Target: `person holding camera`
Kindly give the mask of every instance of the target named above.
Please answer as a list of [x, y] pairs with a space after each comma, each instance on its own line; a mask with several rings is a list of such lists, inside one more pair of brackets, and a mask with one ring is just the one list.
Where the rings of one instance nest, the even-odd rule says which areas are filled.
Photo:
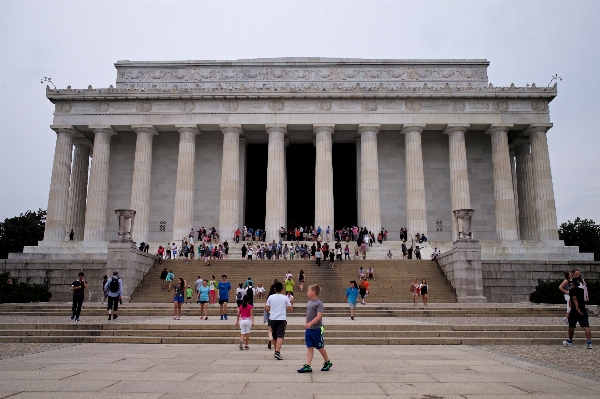
[[85, 290], [89, 288], [87, 283], [84, 279], [84, 273], [80, 272], [78, 275], [78, 279], [73, 282], [71, 289], [73, 293], [72, 313], [71, 320], [79, 321], [79, 318], [83, 301], [85, 296]]

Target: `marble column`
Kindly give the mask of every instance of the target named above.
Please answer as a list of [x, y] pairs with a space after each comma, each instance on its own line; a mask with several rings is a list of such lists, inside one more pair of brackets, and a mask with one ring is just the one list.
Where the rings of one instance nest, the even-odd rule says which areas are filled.
[[530, 137], [531, 143], [531, 149], [532, 171], [535, 202], [535, 208], [537, 228], [537, 239], [543, 241], [558, 240], [558, 230], [555, 201], [552, 178], [546, 133], [553, 125], [549, 123], [547, 124], [531, 124], [526, 130]]
[[521, 240], [521, 231], [519, 219], [519, 199], [517, 187], [516, 161], [515, 150], [514, 146], [509, 146], [509, 152], [511, 171], [512, 184], [513, 188], [513, 192], [515, 207], [515, 221], [517, 228], [517, 237]]
[[507, 133], [513, 125], [511, 124], [493, 124], [484, 132], [491, 135], [494, 188], [495, 212], [496, 231], [498, 240], [518, 240], [516, 220], [515, 216], [516, 212], [511, 171], [510, 158]]
[[335, 124], [313, 124], [313, 130], [316, 140], [315, 188], [315, 227], [320, 226], [324, 232], [329, 225], [334, 230], [334, 207], [333, 184], [332, 149], [332, 135], [335, 129]]
[[224, 124], [219, 126], [224, 136], [223, 141], [222, 169], [220, 199], [219, 225], [218, 227], [221, 240], [226, 240], [233, 241], [235, 232], [238, 227], [241, 229], [239, 218], [240, 190], [240, 135], [243, 133], [242, 126], [238, 124]]
[[[448, 124], [444, 130], [443, 133], [448, 135], [449, 139], [450, 184], [451, 203], [452, 211], [460, 209], [471, 209], [469, 180], [468, 175], [467, 160], [465, 138], [465, 133], [471, 125], [468, 124]], [[462, 226], [455, 226], [456, 222], [455, 217], [452, 217], [453, 233], [453, 240], [456, 241], [458, 237], [456, 236], [457, 228]]]
[[73, 126], [67, 125], [52, 125], [51, 129], [55, 131], [57, 135], [55, 148], [50, 187], [46, 220], [44, 234], [44, 241], [64, 241], [67, 234], [67, 216], [69, 200], [69, 193], [71, 170], [73, 142], [73, 136], [78, 132]]
[[74, 231], [74, 241], [82, 241], [84, 237], [85, 216], [86, 212], [88, 178], [90, 151], [93, 146], [93, 142], [89, 139], [81, 137], [74, 139], [74, 150], [73, 163], [71, 173], [71, 181], [69, 197], [69, 205], [67, 219], [67, 232]]
[[282, 226], [286, 228], [286, 189], [285, 182], [286, 178], [285, 173], [286, 168], [285, 163], [285, 135], [287, 132], [287, 125], [283, 124], [266, 124], [266, 131], [269, 135], [268, 150], [267, 180], [265, 228], [267, 233], [266, 239], [270, 241], [279, 239], [279, 230]]
[[537, 240], [537, 227], [535, 211], [535, 195], [532, 168], [532, 163], [530, 149], [530, 145], [527, 140], [518, 138], [514, 143], [516, 165], [517, 185], [516, 183], [518, 201], [519, 231], [521, 240]]
[[133, 234], [132, 239], [138, 243], [143, 242], [148, 242], [150, 205], [151, 178], [152, 162], [152, 148], [153, 136], [158, 134], [157, 129], [152, 125], [131, 125], [137, 136], [132, 187], [130, 203], [130, 209], [136, 211], [135, 222], [135, 231]]
[[406, 205], [408, 234], [414, 238], [418, 232], [420, 235], [427, 234], [427, 221], [426, 206], [423, 163], [422, 153], [421, 134], [426, 126], [425, 124], [405, 124], [402, 128], [401, 133], [405, 135], [406, 161], [406, 192], [407, 196]]
[[175, 196], [175, 204], [173, 228], [173, 240], [180, 243], [184, 236], [188, 236], [193, 223], [194, 203], [194, 177], [196, 136], [200, 133], [196, 125], [174, 125], [180, 135]]
[[361, 158], [360, 163], [361, 167], [360, 178], [360, 193], [361, 197], [360, 204], [360, 221], [361, 227], [365, 227], [377, 235], [381, 228], [380, 197], [378, 163], [378, 156], [377, 135], [381, 125], [379, 124], [358, 124], [358, 133], [361, 138], [361, 144], [360, 148]]
[[110, 145], [111, 137], [117, 133], [111, 125], [95, 125], [90, 127], [94, 134], [94, 138], [93, 157], [89, 180], [84, 232], [84, 241], [93, 242], [98, 242], [105, 241], [106, 219], [108, 188], [109, 167], [110, 155]]

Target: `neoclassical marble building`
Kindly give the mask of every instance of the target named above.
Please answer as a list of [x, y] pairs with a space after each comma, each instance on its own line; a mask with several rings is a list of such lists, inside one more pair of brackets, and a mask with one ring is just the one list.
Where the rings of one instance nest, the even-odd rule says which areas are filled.
[[[216, 226], [223, 238], [231, 238], [235, 229], [246, 224], [250, 211], [246, 206], [249, 196], [264, 202], [264, 226], [270, 239], [293, 218], [287, 194], [290, 186], [285, 153], [296, 144], [314, 144], [314, 183], [310, 166], [308, 185], [314, 184], [314, 226], [333, 226], [341, 201], [333, 195], [336, 173], [356, 180], [354, 221], [376, 232], [384, 226], [396, 241], [400, 227], [407, 227], [410, 234], [423, 233], [444, 249], [454, 241], [452, 210], [474, 208], [473, 234], [495, 253], [507, 252], [506, 248], [532, 248], [565, 247], [558, 239], [554, 193], [546, 135], [551, 127], [549, 105], [557, 94], [557, 87], [494, 87], [488, 80], [486, 60], [380, 60], [309, 58], [275, 58], [227, 61], [135, 62], [118, 60], [116, 85], [99, 89], [47, 89], [46, 96], [56, 106], [52, 126], [56, 139], [45, 234], [39, 248], [65, 247], [68, 233], [73, 228], [78, 248], [98, 247], [117, 236], [116, 209], [136, 209], [133, 240], [157, 243], [179, 240], [193, 228]], [[247, 163], [253, 145], [267, 145], [266, 188], [247, 179], [265, 171]], [[338, 143], [351, 144], [354, 170], [336, 168], [332, 156]]]

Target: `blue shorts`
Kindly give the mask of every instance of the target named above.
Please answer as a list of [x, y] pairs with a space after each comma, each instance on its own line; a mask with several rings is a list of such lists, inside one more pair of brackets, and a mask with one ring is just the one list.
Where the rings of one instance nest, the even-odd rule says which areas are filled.
[[175, 298], [174, 296], [173, 302], [184, 303], [184, 297], [182, 296], [176, 296]]
[[322, 349], [324, 346], [324, 335], [323, 337], [324, 330], [324, 326], [316, 329], [307, 329], [305, 332], [305, 340], [307, 348], [313, 347], [317, 349]]

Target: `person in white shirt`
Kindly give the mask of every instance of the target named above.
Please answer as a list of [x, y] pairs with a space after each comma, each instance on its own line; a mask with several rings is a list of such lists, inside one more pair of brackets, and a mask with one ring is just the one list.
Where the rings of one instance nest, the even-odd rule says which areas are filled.
[[434, 251], [431, 255], [431, 259], [432, 261], [437, 259], [437, 258], [440, 254], [439, 248], [435, 247]]
[[278, 360], [283, 360], [280, 352], [284, 337], [287, 322], [286, 319], [286, 311], [293, 311], [293, 306], [288, 297], [282, 294], [283, 286], [281, 282], [274, 283], [275, 294], [269, 296], [265, 305], [265, 309], [269, 314], [269, 319], [272, 332], [275, 339], [275, 350], [274, 357]]
[[257, 298], [261, 298], [261, 300], [265, 291], [265, 289], [261, 282], [260, 284], [259, 282], [257, 289], [256, 287], [255, 291], [257, 295]]
[[174, 241], [171, 246], [172, 259], [176, 259], [177, 255], [177, 246]]

